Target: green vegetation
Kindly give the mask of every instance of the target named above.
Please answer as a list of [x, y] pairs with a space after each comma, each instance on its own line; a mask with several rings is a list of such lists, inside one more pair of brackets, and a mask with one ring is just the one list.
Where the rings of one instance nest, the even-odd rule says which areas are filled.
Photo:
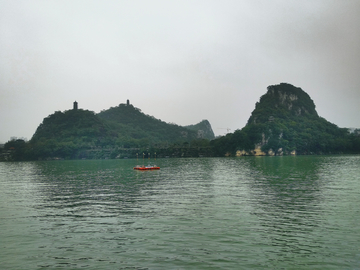
[[165, 147], [174, 142], [190, 142], [190, 141], [198, 138], [198, 133], [196, 130], [192, 130], [173, 124], [169, 124], [153, 117], [143, 114], [140, 109], [136, 108], [132, 105], [121, 104], [117, 107], [111, 108], [98, 114], [99, 119], [100, 118], [109, 126], [113, 133], [117, 134], [115, 145], [119, 147], [146, 147], [155, 145], [158, 147]]
[[[137, 108], [129, 104], [121, 104], [117, 107], [108, 109], [98, 114], [87, 110], [75, 109], [62, 112], [58, 111], [44, 119], [29, 142], [22, 140], [12, 140], [5, 144], [0, 156], [0, 160], [26, 160], [49, 159], [77, 159], [88, 158], [92, 159], [111, 158], [134, 157], [139, 154], [158, 151], [158, 156], [198, 156], [202, 153], [209, 154], [208, 148], [209, 140], [205, 138], [204, 134], [211, 138], [209, 134], [213, 134], [210, 124], [206, 120], [190, 128], [183, 127], [173, 124], [169, 124], [153, 117], [144, 114]], [[201, 148], [206, 147], [206, 151]]]
[[359, 143], [359, 137], [353, 134], [349, 134], [348, 129], [338, 127], [323, 118], [319, 117], [315, 109], [315, 104], [308, 95], [304, 91], [289, 84], [283, 83], [279, 85], [269, 86], [266, 94], [261, 97], [250, 117], [247, 124], [243, 129], [211, 142], [214, 149], [214, 153], [219, 156], [227, 155], [235, 155], [238, 150], [242, 150], [249, 154], [253, 154], [252, 150], [257, 146], [261, 148], [261, 151], [267, 154], [271, 153], [276, 155], [289, 154], [294, 151], [298, 154], [350, 153], [353, 152], [360, 152]]
[[46, 157], [56, 157], [69, 159], [72, 158], [81, 158], [82, 151], [89, 149], [94, 149], [113, 144], [114, 140], [114, 134], [112, 134], [108, 126], [99, 119], [93, 112], [85, 110], [70, 110], [63, 112], [56, 112], [43, 120], [43, 123], [40, 124], [29, 143], [32, 149], [29, 158], [36, 159]]
[[195, 125], [192, 125], [184, 126], [188, 129], [196, 131], [198, 135], [198, 137], [203, 138], [210, 140], [214, 139], [215, 137], [214, 133], [208, 120], [204, 120], [199, 123]]
[[29, 145], [22, 139], [13, 138], [5, 144], [3, 148], [0, 148], [0, 161], [21, 161], [26, 160], [28, 159], [27, 154], [29, 151]]
[[343, 153], [360, 153], [360, 130], [354, 130], [351, 134], [347, 129], [338, 127], [318, 115], [315, 109], [315, 105], [307, 93], [301, 89], [288, 84], [284, 84], [269, 86], [266, 94], [261, 97], [244, 128], [222, 137], [215, 139], [210, 123], [205, 119], [198, 124], [184, 127], [173, 124], [166, 123], [152, 116], [146, 115], [129, 103], [105, 110], [98, 114], [87, 110], [75, 109], [63, 112], [58, 111], [44, 119], [29, 142], [19, 139], [13, 139], [6, 143], [0, 151], [0, 161], [7, 161], [47, 159], [83, 159], [122, 158], [126, 157], [133, 158], [151, 155], [159, 157], [188, 157], [211, 156], [257, 155], [320, 154]]

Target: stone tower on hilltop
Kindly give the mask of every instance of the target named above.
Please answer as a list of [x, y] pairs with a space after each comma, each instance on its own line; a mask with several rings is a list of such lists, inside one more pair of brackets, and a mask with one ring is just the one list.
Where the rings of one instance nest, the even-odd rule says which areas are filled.
[[75, 101], [73, 104], [73, 110], [77, 110], [78, 108], [78, 103]]

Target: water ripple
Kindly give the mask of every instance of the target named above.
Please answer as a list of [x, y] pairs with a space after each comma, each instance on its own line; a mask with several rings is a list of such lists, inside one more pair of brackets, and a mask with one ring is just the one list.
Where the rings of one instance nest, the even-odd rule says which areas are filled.
[[133, 160], [36, 162], [26, 163], [0, 163], [0, 233], [2, 256], [0, 264], [7, 269], [37, 269], [41, 268], [132, 269], [356, 269], [360, 264], [360, 219], [360, 203], [358, 196], [360, 189], [360, 156], [331, 156], [327, 157], [292, 157], [172, 159], [157, 160], [162, 170], [150, 172], [140, 172], [132, 170]]

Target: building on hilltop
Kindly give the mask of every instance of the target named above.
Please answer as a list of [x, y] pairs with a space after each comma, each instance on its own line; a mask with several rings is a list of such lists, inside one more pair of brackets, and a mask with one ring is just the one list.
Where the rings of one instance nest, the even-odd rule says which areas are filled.
[[75, 101], [73, 104], [73, 110], [77, 110], [78, 108], [78, 103]]
[[121, 103], [118, 105], [122, 107], [125, 106], [132, 106], [130, 103], [129, 99], [127, 99], [126, 103]]

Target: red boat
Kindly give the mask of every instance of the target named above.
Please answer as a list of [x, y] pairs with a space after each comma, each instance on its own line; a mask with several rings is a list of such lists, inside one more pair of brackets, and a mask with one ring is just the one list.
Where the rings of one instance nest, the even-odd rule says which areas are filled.
[[136, 165], [138, 166], [134, 167], [134, 170], [160, 170], [160, 167], [159, 167], [155, 165], [151, 166], [152, 165], [144, 166]]

